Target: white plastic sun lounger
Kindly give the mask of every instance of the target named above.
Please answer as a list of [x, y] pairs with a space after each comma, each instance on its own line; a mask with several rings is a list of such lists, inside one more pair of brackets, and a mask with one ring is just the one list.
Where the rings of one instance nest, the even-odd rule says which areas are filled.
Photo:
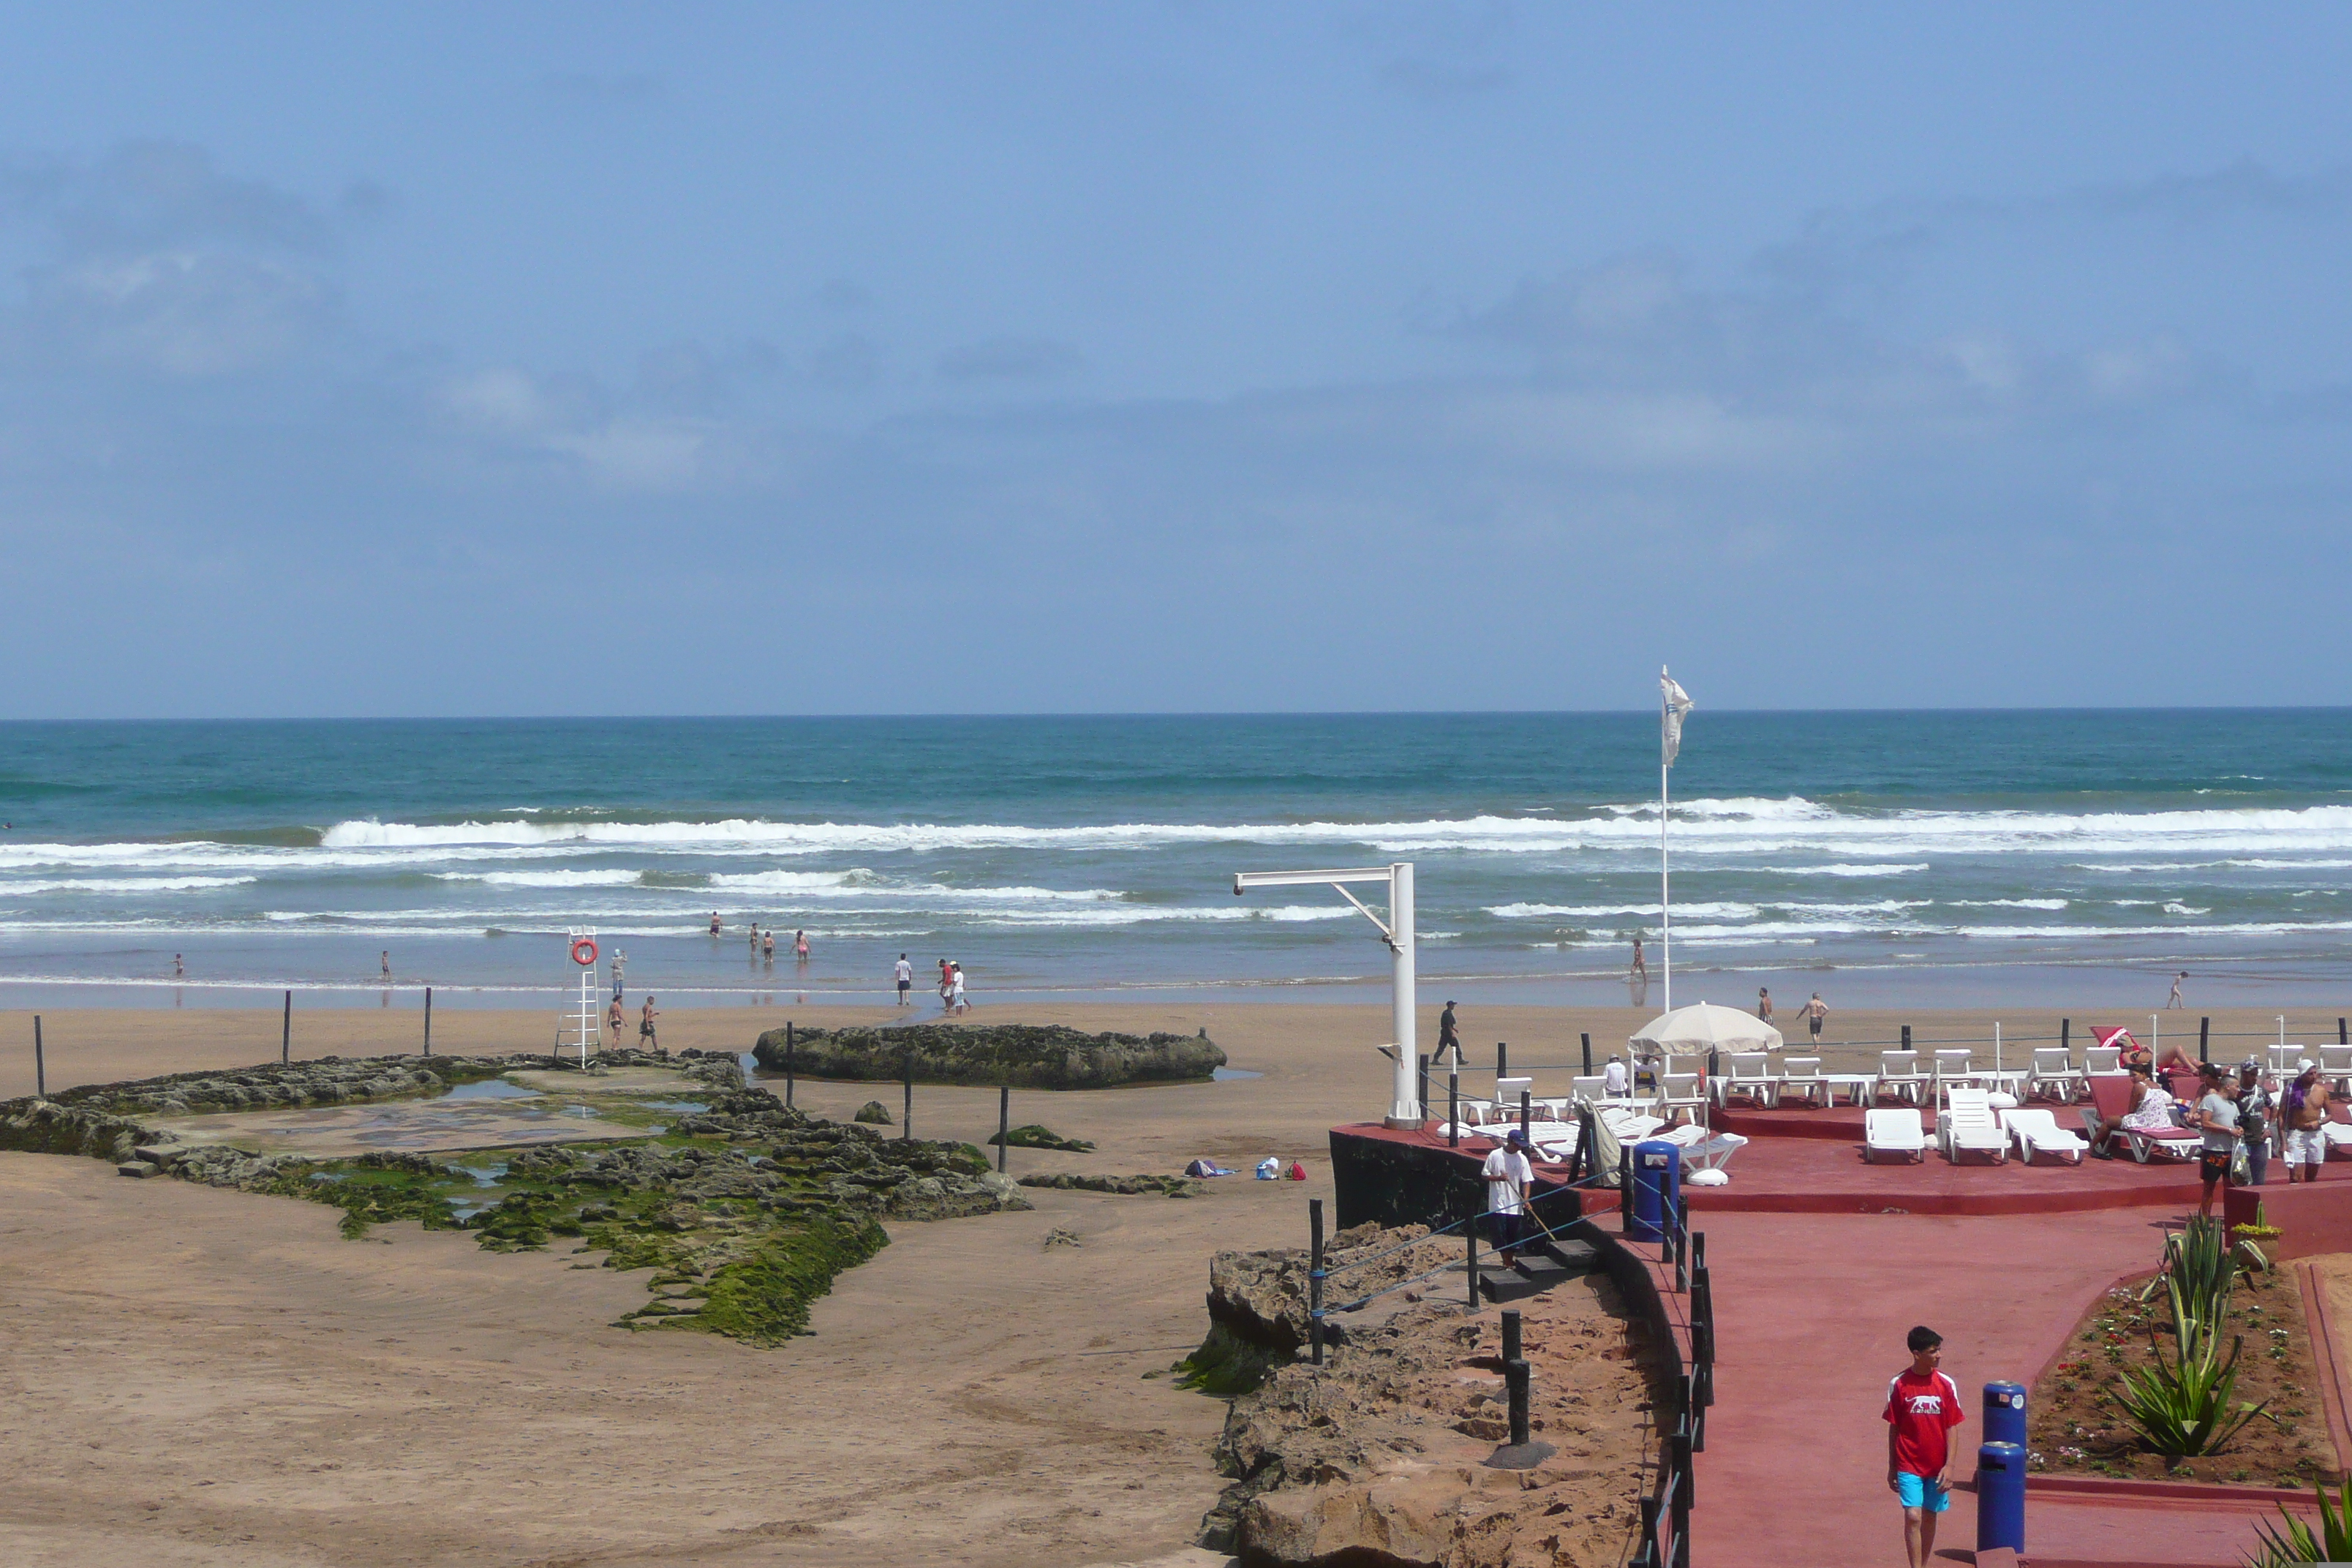
[[1928, 1079], [1918, 1071], [1918, 1058], [1916, 1051], [1885, 1050], [1881, 1052], [1881, 1066], [1873, 1099], [1890, 1089], [1907, 1103], [1916, 1107], [1921, 1104]]
[[2046, 1095], [2063, 1103], [2071, 1103], [2084, 1090], [2085, 1073], [2073, 1067], [2069, 1051], [2063, 1047], [2035, 1047], [2026, 1089], [2029, 1098], [2038, 1094]]
[[2320, 1046], [2317, 1056], [2322, 1079], [2339, 1098], [2352, 1094], [2352, 1046]]
[[2121, 1074], [2124, 1070], [2120, 1064], [2121, 1051], [2119, 1047], [2089, 1047], [2084, 1049], [2084, 1073], [2086, 1079], [2091, 1076]]
[[1926, 1140], [1920, 1113], [1913, 1109], [1873, 1109], [1865, 1110], [1865, 1160], [1874, 1163], [1884, 1156], [1895, 1156], [1913, 1163], [1924, 1161]]
[[1821, 1058], [1816, 1057], [1784, 1057], [1781, 1072], [1774, 1091], [1774, 1103], [1777, 1107], [1788, 1097], [1801, 1097], [1808, 1105], [1829, 1104], [1833, 1099], [1835, 1087], [1820, 1073]]
[[1996, 1120], [1990, 1100], [1990, 1092], [1980, 1089], [1953, 1087], [1945, 1090], [1946, 1108], [1938, 1114], [1938, 1137], [1946, 1157], [1957, 1163], [1964, 1153], [1976, 1152], [1990, 1154], [1995, 1163], [2007, 1163], [2010, 1137]]
[[1998, 1113], [2000, 1121], [2016, 1144], [2021, 1161], [2028, 1164], [2035, 1163], [2038, 1157], [2068, 1164], [2081, 1164], [2089, 1145], [2080, 1134], [2056, 1125], [2054, 1112], [2046, 1108], [2016, 1108]]
[[1726, 1074], [1711, 1082], [1718, 1106], [1727, 1104], [1733, 1094], [1745, 1095], [1751, 1105], [1759, 1108], [1770, 1108], [1774, 1103], [1775, 1081], [1769, 1068], [1768, 1052], [1732, 1052], [1726, 1058]]

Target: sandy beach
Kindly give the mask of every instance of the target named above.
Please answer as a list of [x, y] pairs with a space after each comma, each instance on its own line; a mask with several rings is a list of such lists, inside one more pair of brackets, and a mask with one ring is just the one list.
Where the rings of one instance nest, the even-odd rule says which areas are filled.
[[[1223, 1181], [1196, 1201], [1044, 1191], [1031, 1213], [892, 1227], [892, 1245], [817, 1305], [814, 1335], [771, 1352], [693, 1334], [628, 1334], [607, 1325], [643, 1297], [641, 1282], [551, 1253], [490, 1255], [467, 1237], [385, 1225], [364, 1243], [339, 1239], [333, 1209], [168, 1181], [124, 1182], [100, 1161], [0, 1154], [0, 1320], [10, 1325], [1, 1459], [16, 1480], [0, 1514], [9, 1560], [58, 1565], [164, 1552], [189, 1563], [257, 1564], [782, 1563], [1171, 1563], [1214, 1561], [1189, 1545], [1221, 1483], [1208, 1458], [1223, 1405], [1151, 1378], [1200, 1340], [1209, 1255], [1218, 1247], [1301, 1244], [1307, 1196], [1329, 1193], [1324, 1131], [1385, 1109], [1384, 1007], [1282, 1006], [1023, 1008], [1022, 1020], [1137, 1030], [1206, 1030], [1253, 1079], [1174, 1088], [1014, 1096], [1013, 1117], [1097, 1142], [1093, 1155], [1013, 1151], [1012, 1171], [1171, 1172], [1196, 1153], [1235, 1166], [1272, 1153], [1307, 1164], [1307, 1184]], [[44, 1016], [51, 1088], [276, 1058], [276, 1014], [139, 1011]], [[1463, 1015], [1472, 1059], [1489, 1065], [1498, 1038], [1519, 1065], [1573, 1063], [1584, 1030], [1603, 1057], [1637, 1018], [1626, 1009], [1491, 1009]], [[362, 1055], [414, 1045], [415, 1018], [362, 1010], [297, 1013], [297, 1053]], [[1828, 1055], [1863, 1055], [1909, 1022], [1918, 1040], [1990, 1035], [1991, 1013], [1832, 1015]], [[436, 1019], [436, 1047], [467, 1053], [544, 1046], [545, 1016], [456, 1011]], [[994, 1090], [917, 1088], [916, 1132], [977, 1141], [994, 1128]], [[744, 1049], [785, 1010], [678, 1010], [663, 1019], [670, 1046]], [[30, 1020], [0, 1016], [0, 1095], [31, 1089]], [[898, 1088], [803, 1082], [800, 1103], [836, 1118]], [[2275, 1032], [2274, 1015], [2217, 1015], [2217, 1032]], [[2006, 1015], [2005, 1034], [2055, 1034], [2056, 1015]], [[876, 1013], [793, 1009], [800, 1024], [844, 1024]], [[1056, 1226], [1078, 1233], [1077, 1247], [1042, 1246]], [[2334, 1018], [2289, 1019], [2306, 1039]]]

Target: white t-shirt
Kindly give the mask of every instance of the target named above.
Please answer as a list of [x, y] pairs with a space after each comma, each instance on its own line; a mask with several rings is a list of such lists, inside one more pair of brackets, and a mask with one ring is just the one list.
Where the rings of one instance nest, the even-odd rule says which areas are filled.
[[1524, 1212], [1525, 1195], [1533, 1177], [1532, 1166], [1526, 1155], [1504, 1146], [1490, 1152], [1484, 1163], [1483, 1174], [1488, 1177], [1502, 1176], [1507, 1180], [1487, 1183], [1487, 1212], [1507, 1215], [1518, 1215]]
[[1605, 1095], [1611, 1098], [1619, 1098], [1624, 1095], [1628, 1087], [1628, 1072], [1623, 1061], [1612, 1059], [1605, 1065], [1603, 1076]]
[[894, 965], [895, 979], [901, 984], [908, 984], [911, 983], [912, 969], [909, 961], [902, 959]]
[[961, 995], [965, 990], [965, 983], [962, 972], [959, 969], [952, 972], [952, 994]]

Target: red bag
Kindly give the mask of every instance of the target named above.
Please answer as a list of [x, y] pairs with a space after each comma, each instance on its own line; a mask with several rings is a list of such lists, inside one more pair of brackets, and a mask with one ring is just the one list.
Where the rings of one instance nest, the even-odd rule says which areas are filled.
[[1304, 1181], [1307, 1178], [1302, 1163], [1294, 1161], [1287, 1171], [1286, 1179], [1295, 1181]]

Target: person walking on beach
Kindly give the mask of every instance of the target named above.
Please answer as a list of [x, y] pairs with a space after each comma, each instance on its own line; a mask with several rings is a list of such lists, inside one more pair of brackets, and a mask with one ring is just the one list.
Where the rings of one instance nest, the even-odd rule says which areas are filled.
[[894, 976], [898, 1007], [910, 1006], [910, 995], [912, 969], [907, 953], [902, 952], [894, 967]]
[[950, 1012], [963, 1013], [970, 1011], [970, 1005], [966, 994], [964, 974], [959, 962], [951, 966]]
[[1640, 976], [1645, 983], [1648, 978], [1643, 939], [1637, 934], [1633, 941], [1630, 974]]
[[1533, 1177], [1533, 1169], [1526, 1152], [1527, 1140], [1524, 1130], [1515, 1127], [1508, 1132], [1506, 1143], [1488, 1154], [1481, 1169], [1487, 1194], [1486, 1218], [1491, 1239], [1498, 1248], [1501, 1263], [1507, 1268], [1514, 1264], [1523, 1232], [1527, 1199]]
[[1757, 1010], [1759, 1020], [1768, 1023], [1771, 1021], [1773, 1015], [1773, 1006], [1768, 988], [1759, 987], [1758, 1006]]
[[616, 997], [610, 1002], [606, 1016], [606, 1024], [612, 1037], [612, 1048], [620, 1049], [625, 1024], [625, 1015], [621, 1000]]
[[2285, 1150], [2289, 1185], [2301, 1181], [2316, 1183], [2326, 1154], [2325, 1129], [2328, 1120], [2329, 1091], [2314, 1061], [2305, 1058], [2298, 1062], [2298, 1077], [2287, 1088], [2283, 1108], [2286, 1125]]
[[1818, 1047], [1828, 1010], [1819, 993], [1814, 992], [1808, 1002], [1801, 1007], [1801, 1016], [1806, 1019], [1811, 1042]]
[[1934, 1568], [1937, 1515], [1949, 1509], [1950, 1430], [1965, 1422], [1958, 1384], [1940, 1371], [1941, 1336], [1925, 1325], [1912, 1328], [1906, 1342], [1913, 1358], [1909, 1368], [1890, 1381], [1884, 1417], [1889, 1426], [1887, 1485], [1896, 1493], [1903, 1510], [1906, 1550], [1909, 1568]]
[[952, 986], [950, 960], [943, 958], [939, 961], [939, 989], [943, 1013], [949, 1010], [951, 1003]]
[[639, 1027], [641, 1048], [654, 1048], [666, 1057], [667, 1052], [659, 1049], [655, 1019], [658, 1016], [655, 1005], [655, 998], [649, 994], [644, 1002]]
[[2165, 1005], [2167, 1010], [2175, 1009], [2185, 1009], [2181, 990], [2182, 982], [2188, 977], [2188, 972], [2183, 971], [2177, 973], [2173, 979], [2168, 998]]
[[1461, 1058], [1461, 1049], [1458, 1037], [1454, 1001], [1447, 1000], [1444, 1005], [1439, 1022], [1439, 1037], [1436, 1049], [1437, 1056], [1441, 1058], [1450, 1049], [1453, 1053], [1457, 1065]]
[[2228, 1095], [2225, 1069], [2217, 1063], [2203, 1064], [2200, 1074], [2201, 1093], [2189, 1121], [2202, 1135], [2200, 1173], [2202, 1187], [2198, 1214], [2209, 1219], [2216, 1190], [2228, 1179], [2240, 1140], [2240, 1115], [2235, 1101]]

